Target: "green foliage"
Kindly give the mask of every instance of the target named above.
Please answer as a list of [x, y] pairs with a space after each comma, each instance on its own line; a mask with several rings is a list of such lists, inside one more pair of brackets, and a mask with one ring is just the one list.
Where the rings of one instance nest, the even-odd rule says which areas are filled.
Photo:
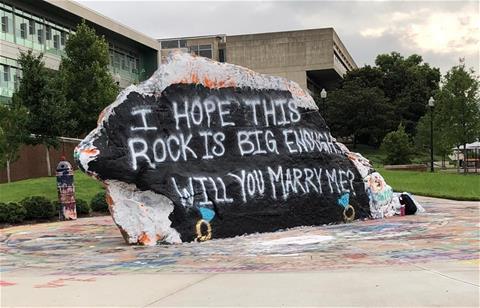
[[[451, 141], [448, 137], [448, 125], [446, 125], [440, 121], [440, 117], [433, 111], [433, 140], [434, 154], [439, 155], [444, 158], [452, 152], [453, 143]], [[431, 119], [430, 119], [432, 111], [431, 110], [420, 119], [417, 125], [416, 129], [415, 142], [415, 146], [419, 154], [423, 154], [426, 158], [428, 155], [428, 160], [431, 158], [429, 157], [430, 149]]]
[[109, 211], [107, 201], [106, 203], [106, 199], [105, 192], [100, 192], [93, 197], [91, 201], [91, 207], [93, 211], [98, 212], [106, 213]]
[[89, 204], [84, 200], [80, 199], [76, 199], [76, 211], [78, 216], [88, 215], [90, 214], [92, 210]]
[[473, 70], [470, 71], [466, 70], [464, 65], [455, 66], [445, 75], [443, 85], [436, 98], [435, 114], [437, 118], [437, 125], [443, 129], [444, 133], [444, 138], [454, 146], [458, 146], [475, 141], [480, 135], [480, 109], [479, 86], [479, 81]]
[[59, 213], [61, 209], [61, 203], [57, 200], [53, 200], [52, 203], [54, 206], [56, 213]]
[[27, 141], [33, 144], [43, 144], [48, 147], [56, 147], [58, 144], [58, 136], [65, 130], [66, 116], [66, 110], [65, 101], [61, 90], [58, 85], [57, 74], [45, 67], [43, 60], [43, 53], [35, 56], [31, 50], [26, 53], [21, 52], [18, 61], [22, 69], [22, 78], [18, 89], [14, 94], [12, 100], [27, 109], [28, 116], [26, 122], [27, 122], [28, 132], [35, 135]]
[[[353, 137], [354, 146], [357, 142], [371, 145], [378, 146], [386, 134], [396, 128], [400, 123], [404, 123], [406, 132], [410, 135], [415, 134], [415, 127], [420, 118], [425, 114], [425, 107], [429, 98], [438, 88], [440, 73], [437, 68], [431, 68], [428, 63], [423, 63], [422, 57], [414, 54], [406, 58], [393, 51], [391, 54], [384, 54], [377, 56], [376, 66], [367, 66], [348, 72], [338, 88], [329, 93], [326, 118], [327, 122], [335, 136], [347, 138]], [[321, 107], [321, 101], [316, 99], [317, 103]], [[325, 115], [325, 111], [320, 108], [321, 112]]]
[[0, 168], [6, 167], [7, 163], [11, 163], [18, 159], [18, 153], [20, 146], [24, 143], [28, 136], [27, 129], [27, 118], [28, 116], [26, 108], [20, 105], [17, 100], [13, 100], [11, 104], [9, 105], [0, 104]]
[[389, 133], [385, 136], [381, 148], [386, 153], [385, 164], [407, 164], [411, 162], [411, 158], [413, 153], [411, 143], [405, 129], [401, 123], [397, 130]]
[[[475, 141], [480, 135], [480, 118], [479, 95], [479, 82], [473, 71], [467, 71], [463, 64], [452, 68], [445, 76], [443, 82], [443, 86], [437, 93], [435, 97], [435, 106], [433, 112], [433, 126], [434, 152], [439, 155], [445, 157], [452, 152], [452, 148]], [[417, 132], [415, 140], [417, 148], [425, 153], [429, 152], [430, 144], [430, 111], [425, 116], [421, 118], [417, 125]]]
[[[375, 83], [381, 83], [381, 75], [378, 70], [367, 66], [366, 67], [347, 74], [340, 88], [334, 91], [329, 94], [326, 118], [334, 136], [346, 138], [353, 136], [354, 147], [357, 142], [367, 144], [378, 146], [385, 135], [391, 128], [391, 123], [393, 116], [393, 110], [384, 95], [382, 90], [378, 86], [374, 86]], [[321, 113], [325, 115], [325, 113], [320, 106]]]
[[421, 56], [414, 54], [406, 58], [395, 52], [388, 54], [382, 54], [377, 56], [375, 63], [377, 67], [383, 74], [383, 85], [380, 86], [387, 98], [394, 108], [395, 117], [393, 122], [395, 126], [402, 122], [405, 126], [405, 129], [408, 134], [413, 136], [415, 132], [415, 127], [420, 118], [425, 114], [427, 101], [439, 87], [440, 75], [439, 69], [430, 67], [428, 63], [424, 63]]
[[112, 78], [108, 69], [109, 61], [108, 43], [104, 38], [96, 35], [95, 30], [82, 21], [77, 27], [74, 34], [69, 37], [65, 49], [66, 55], [62, 60], [60, 65], [59, 74], [63, 81], [63, 89], [67, 102], [69, 106], [70, 118], [75, 120], [70, 126], [69, 135], [75, 137], [83, 136], [95, 127], [97, 118], [101, 111], [108, 105], [113, 102], [118, 92], [118, 87]]
[[24, 219], [26, 214], [26, 210], [25, 209], [21, 204], [11, 202], [9, 203], [0, 203], [0, 223], [15, 223], [22, 222]]
[[55, 206], [51, 201], [44, 197], [40, 196], [31, 196], [33, 197], [28, 197], [24, 199], [20, 202], [26, 210], [26, 214], [25, 219], [46, 219], [51, 218], [57, 215], [57, 212]]

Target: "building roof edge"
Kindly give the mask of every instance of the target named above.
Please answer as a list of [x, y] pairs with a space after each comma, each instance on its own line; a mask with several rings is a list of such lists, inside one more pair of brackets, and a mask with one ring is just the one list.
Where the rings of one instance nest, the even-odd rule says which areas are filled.
[[51, 5], [53, 5], [61, 9], [74, 14], [84, 19], [117, 33], [134, 41], [136, 41], [155, 50], [159, 50], [159, 43], [154, 39], [117, 21], [84, 6], [74, 1], [68, 0], [69, 1], [61, 0], [42, 0]]

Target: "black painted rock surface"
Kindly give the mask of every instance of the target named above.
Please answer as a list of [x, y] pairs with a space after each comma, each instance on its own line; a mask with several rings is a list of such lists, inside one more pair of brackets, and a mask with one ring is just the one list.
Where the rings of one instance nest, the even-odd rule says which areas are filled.
[[281, 78], [262, 75], [234, 65], [219, 63], [186, 54], [173, 54], [147, 82], [127, 88], [100, 116], [99, 125], [76, 149], [77, 160], [83, 170], [101, 180], [107, 185], [108, 199], [113, 218], [129, 243], [154, 244], [159, 241], [176, 242], [228, 237], [255, 232], [264, 232], [302, 225], [317, 225], [369, 217], [376, 197], [380, 203], [389, 204], [392, 197], [391, 190], [379, 175], [371, 179], [372, 168], [360, 155], [352, 153], [332, 137], [312, 98], [296, 84]]

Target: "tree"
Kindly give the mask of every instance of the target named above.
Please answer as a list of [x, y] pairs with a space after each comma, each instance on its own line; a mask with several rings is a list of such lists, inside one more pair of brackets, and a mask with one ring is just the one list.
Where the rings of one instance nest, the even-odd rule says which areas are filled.
[[46, 148], [46, 158], [48, 171], [48, 175], [51, 176], [51, 170], [49, 154], [50, 148], [58, 146], [58, 137], [64, 129], [65, 117], [65, 113], [66, 109], [62, 92], [56, 85], [55, 74], [46, 68], [42, 59], [44, 54], [34, 55], [30, 49], [27, 53], [21, 53], [18, 61], [22, 69], [22, 76], [18, 90], [13, 95], [12, 101], [24, 107], [27, 111], [27, 124], [29, 135], [26, 142], [30, 144], [43, 144]]
[[6, 167], [7, 175], [7, 182], [11, 183], [10, 166], [11, 164], [18, 159], [18, 152], [21, 146], [25, 141], [28, 135], [27, 128], [27, 110], [17, 102], [14, 99], [11, 104], [0, 104], [0, 167]]
[[[479, 82], [478, 78], [473, 70], [466, 70], [464, 63], [454, 67], [444, 75], [443, 86], [437, 96], [435, 111], [436, 117], [438, 117], [437, 124], [444, 134], [444, 138], [452, 145], [458, 148], [462, 145], [465, 150], [465, 145], [480, 138], [480, 115]], [[465, 163], [465, 172], [467, 167]]]
[[[433, 114], [433, 142], [434, 154], [442, 156], [442, 167], [445, 168], [446, 157], [450, 154], [454, 145], [448, 133], [448, 125], [444, 125], [441, 121], [440, 117], [438, 115], [438, 109], [437, 107]], [[417, 124], [415, 138], [415, 146], [419, 154], [424, 154], [426, 156], [430, 153], [431, 131], [430, 127], [431, 123], [430, 114], [431, 110], [421, 118]], [[428, 155], [428, 160], [431, 158]], [[426, 157], [424, 161], [427, 161]]]
[[65, 50], [66, 55], [61, 62], [59, 72], [63, 81], [63, 89], [69, 108], [70, 114], [70, 118], [75, 120], [69, 132], [70, 136], [78, 137], [83, 136], [95, 127], [99, 113], [108, 105], [113, 102], [118, 93], [118, 87], [111, 76], [108, 68], [109, 60], [108, 44], [104, 38], [96, 35], [94, 30], [83, 21], [77, 27], [75, 33], [71, 35], [66, 44]]
[[358, 142], [378, 146], [387, 132], [391, 130], [392, 126], [391, 120], [393, 117], [392, 109], [379, 86], [382, 80], [382, 75], [377, 69], [367, 66], [365, 67], [348, 73], [342, 83], [339, 89], [330, 92], [328, 103], [328, 124], [332, 131], [333, 135], [346, 138], [352, 137], [354, 148]]
[[401, 123], [395, 131], [391, 132], [386, 135], [381, 145], [382, 149], [386, 154], [385, 163], [390, 164], [407, 164], [411, 162], [411, 157], [413, 153], [411, 143], [409, 137], [406, 133], [403, 125]]
[[410, 136], [414, 136], [416, 124], [426, 111], [425, 106], [429, 98], [439, 88], [440, 74], [439, 69], [430, 67], [428, 63], [424, 63], [421, 56], [414, 54], [406, 58], [395, 52], [378, 55], [375, 61], [376, 66], [383, 73], [383, 83], [381, 87], [385, 95], [394, 107], [395, 119], [395, 126], [402, 122], [405, 126], [405, 130]]

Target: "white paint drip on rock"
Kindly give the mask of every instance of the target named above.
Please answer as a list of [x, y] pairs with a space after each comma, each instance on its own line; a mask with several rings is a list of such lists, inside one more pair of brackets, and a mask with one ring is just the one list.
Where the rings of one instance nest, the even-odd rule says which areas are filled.
[[127, 239], [129, 243], [137, 243], [141, 242], [146, 245], [155, 245], [159, 240], [171, 243], [181, 243], [180, 235], [176, 230], [170, 227], [171, 223], [168, 217], [172, 212], [174, 208], [173, 203], [165, 196], [149, 191], [141, 191], [137, 189], [135, 185], [125, 183], [117, 181], [110, 180], [106, 182], [108, 188], [108, 192], [114, 203], [111, 207], [112, 216], [117, 225], [128, 235]]

